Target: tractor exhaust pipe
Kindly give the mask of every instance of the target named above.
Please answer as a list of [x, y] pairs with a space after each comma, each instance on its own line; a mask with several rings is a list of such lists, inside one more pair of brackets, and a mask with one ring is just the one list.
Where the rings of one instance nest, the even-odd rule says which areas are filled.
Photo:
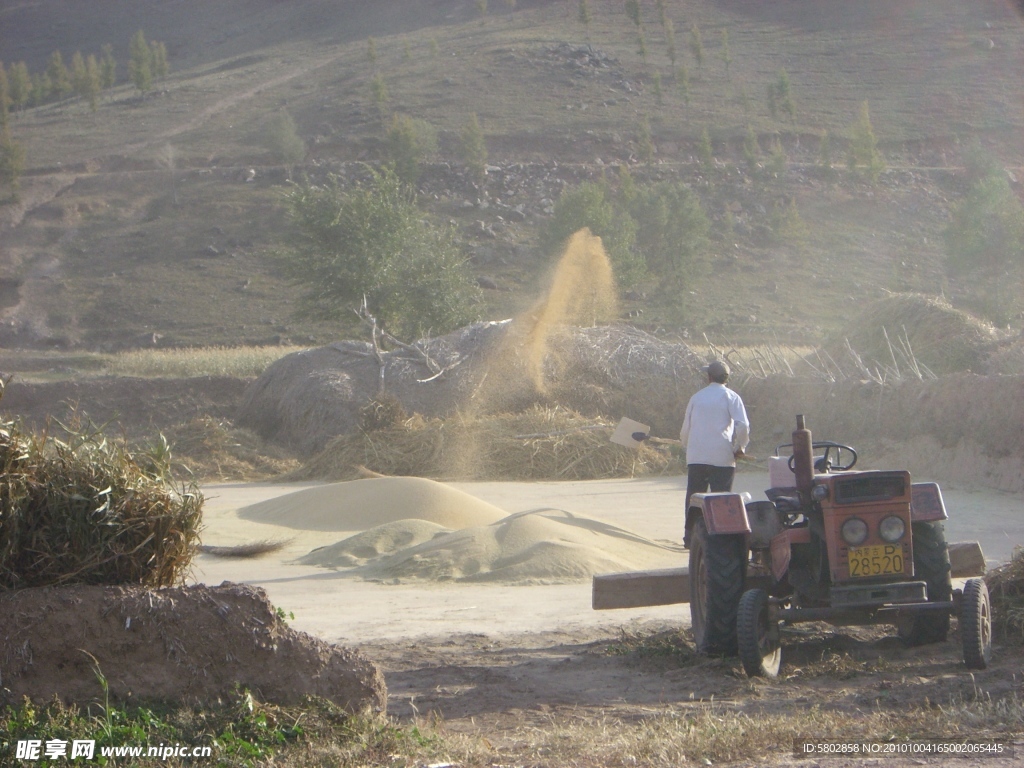
[[802, 501], [806, 503], [810, 501], [810, 492], [813, 487], [814, 463], [811, 431], [805, 427], [804, 415], [800, 414], [796, 416], [797, 424], [796, 430], [792, 434], [793, 456], [793, 465], [796, 481], [796, 486], [800, 494]]

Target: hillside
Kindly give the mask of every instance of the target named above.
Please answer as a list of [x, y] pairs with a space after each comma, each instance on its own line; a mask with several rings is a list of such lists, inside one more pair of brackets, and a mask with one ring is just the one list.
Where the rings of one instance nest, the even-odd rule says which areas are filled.
[[[672, 178], [692, 184], [711, 218], [714, 233], [707, 267], [682, 296], [666, 296], [653, 284], [637, 286], [623, 303], [623, 317], [655, 333], [742, 343], [766, 339], [813, 344], [890, 290], [911, 290], [965, 301], [968, 287], [943, 269], [942, 233], [953, 205], [964, 195], [963, 151], [976, 141], [1019, 177], [1024, 160], [1024, 25], [1014, 4], [992, 0], [913, 2], [818, 2], [810, 13], [800, 4], [726, 0], [665, 3], [675, 30], [677, 58], [688, 67], [688, 98], [670, 62], [655, 3], [641, 3], [647, 58], [638, 53], [636, 32], [617, 2], [591, 2], [592, 20], [585, 29], [572, 0], [507, 3], [493, 0], [486, 15], [470, 0], [355, 2], [240, 0], [145, 3], [118, 0], [98, 14], [92, 4], [41, 0], [0, 7], [0, 56], [41, 72], [51, 51], [94, 53], [113, 43], [122, 84], [102, 94], [96, 113], [74, 97], [14, 114], [11, 131], [28, 155], [18, 202], [0, 206], [0, 346], [111, 349], [148, 345], [321, 343], [355, 330], [292, 319], [296, 289], [284, 283], [267, 258], [287, 225], [280, 197], [289, 177], [323, 175], [382, 158], [382, 121], [397, 111], [430, 121], [440, 130], [441, 152], [420, 183], [430, 212], [457, 223], [478, 276], [489, 286], [477, 314], [484, 320], [507, 316], [528, 302], [552, 258], [538, 246], [538, 230], [563, 188], [585, 178], [615, 177], [614, 165], [627, 164], [638, 181]], [[874, 185], [843, 171], [844, 141], [865, 99], [888, 169]], [[126, 82], [128, 39], [139, 28], [167, 45], [172, 73], [142, 98]], [[476, 189], [459, 170], [454, 139], [470, 113], [480, 115], [492, 167], [485, 187]], [[293, 117], [309, 152], [299, 167], [283, 168], [262, 145], [268, 119], [282, 109]], [[764, 164], [776, 138], [788, 158], [783, 172], [754, 179], [745, 167], [742, 145], [748, 124], [757, 134]], [[765, 91], [784, 68], [791, 84], [794, 118], [770, 116]], [[835, 138], [839, 181], [827, 182], [817, 170], [820, 135], [827, 129]], [[657, 151], [651, 163], [639, 162], [638, 131], [646, 119]], [[716, 169], [710, 174], [695, 158], [705, 129], [712, 140]], [[778, 216], [792, 205], [799, 213], [800, 231], [780, 235]], [[378, 74], [388, 86], [387, 103], [375, 104], [369, 83]], [[700, 31], [702, 63], [694, 56], [694, 27]]]

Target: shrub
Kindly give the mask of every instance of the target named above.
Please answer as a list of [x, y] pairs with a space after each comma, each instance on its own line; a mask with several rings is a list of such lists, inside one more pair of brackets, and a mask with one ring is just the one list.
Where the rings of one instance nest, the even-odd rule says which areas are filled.
[[298, 134], [297, 127], [294, 120], [289, 113], [283, 111], [274, 114], [268, 121], [265, 132], [264, 143], [268, 150], [281, 162], [290, 165], [302, 162], [305, 158], [307, 150], [306, 144]]
[[541, 232], [542, 247], [550, 253], [559, 252], [574, 233], [585, 227], [600, 238], [613, 265], [617, 282], [621, 285], [628, 287], [637, 283], [647, 274], [642, 257], [635, 250], [637, 228], [635, 220], [625, 211], [615, 205], [607, 184], [584, 182], [576, 187], [564, 190], [555, 206], [554, 215]]
[[415, 184], [420, 176], [422, 163], [438, 151], [438, 138], [437, 129], [427, 121], [405, 115], [395, 114], [386, 136], [386, 142], [388, 158], [400, 180], [408, 184]]
[[679, 291], [695, 274], [698, 261], [706, 246], [709, 229], [709, 223], [697, 195], [682, 183], [664, 182], [638, 189], [629, 209], [636, 224], [637, 244], [649, 270], [657, 275], [666, 290]]
[[395, 335], [417, 338], [429, 332], [444, 333], [469, 321], [478, 293], [469, 278], [465, 262], [451, 229], [431, 225], [415, 202], [413, 191], [390, 169], [371, 171], [369, 180], [345, 192], [335, 176], [324, 186], [298, 185], [287, 194], [286, 200], [294, 226], [287, 249], [279, 259], [285, 274], [307, 289], [301, 300], [300, 314], [323, 319], [337, 319], [348, 314], [365, 299], [369, 311]]

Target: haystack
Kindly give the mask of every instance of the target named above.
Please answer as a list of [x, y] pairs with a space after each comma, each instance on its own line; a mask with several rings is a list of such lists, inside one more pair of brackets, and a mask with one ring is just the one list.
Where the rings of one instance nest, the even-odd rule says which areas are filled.
[[362, 467], [381, 474], [468, 480], [582, 480], [637, 476], [665, 472], [672, 460], [668, 453], [645, 446], [635, 451], [610, 443], [613, 423], [586, 418], [571, 410], [536, 406], [522, 413], [455, 417], [447, 420], [415, 417], [391, 428], [339, 436], [290, 479], [348, 480], [358, 478]]
[[993, 624], [996, 635], [1006, 643], [1024, 644], [1024, 548], [1017, 548], [1011, 561], [988, 572], [985, 579], [991, 595]]
[[160, 456], [132, 454], [122, 442], [109, 440], [95, 430], [70, 427], [64, 440], [26, 435], [16, 423], [0, 421], [0, 589], [73, 583], [98, 584], [133, 584], [152, 587], [168, 586], [184, 580], [197, 544], [203, 498], [195, 486], [174, 490], [167, 484], [167, 466]]
[[[968, 313], [953, 307], [945, 299], [917, 294], [894, 294], [869, 305], [840, 332], [831, 336], [823, 346], [840, 365], [850, 360], [846, 342], [870, 369], [899, 367], [904, 370], [915, 361], [937, 375], [962, 371], [982, 372], [988, 351], [996, 336], [994, 328]], [[904, 351], [901, 337], [910, 348]]]
[[686, 401], [700, 384], [698, 368], [702, 361], [685, 345], [665, 342], [635, 329], [619, 326], [578, 327], [559, 326], [545, 339], [543, 367], [545, 385], [539, 390], [530, 371], [530, 350], [522, 349], [514, 323], [477, 323], [441, 338], [422, 340], [406, 348], [383, 353], [380, 359], [368, 343], [348, 341], [285, 356], [248, 387], [235, 423], [268, 439], [288, 446], [308, 457], [324, 449], [334, 437], [355, 433], [366, 421], [366, 407], [385, 396], [397, 402], [406, 412], [419, 414], [428, 420], [454, 417], [458, 412], [514, 413], [538, 406], [560, 406], [589, 416], [616, 420], [624, 414], [651, 425], [661, 437], [672, 436], [681, 424]]

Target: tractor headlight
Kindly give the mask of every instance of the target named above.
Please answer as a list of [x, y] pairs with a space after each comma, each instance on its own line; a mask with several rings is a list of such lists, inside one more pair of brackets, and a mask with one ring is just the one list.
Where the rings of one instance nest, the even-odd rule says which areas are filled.
[[841, 536], [846, 543], [851, 546], [858, 546], [864, 542], [868, 535], [868, 525], [862, 520], [858, 518], [849, 518], [843, 524], [841, 528]]
[[829, 497], [829, 489], [827, 485], [815, 485], [811, 491], [811, 495], [814, 500], [819, 502], [823, 501]]
[[899, 516], [889, 516], [882, 519], [879, 525], [879, 533], [882, 539], [889, 543], [893, 543], [899, 540], [904, 536], [906, 529], [904, 521]]

